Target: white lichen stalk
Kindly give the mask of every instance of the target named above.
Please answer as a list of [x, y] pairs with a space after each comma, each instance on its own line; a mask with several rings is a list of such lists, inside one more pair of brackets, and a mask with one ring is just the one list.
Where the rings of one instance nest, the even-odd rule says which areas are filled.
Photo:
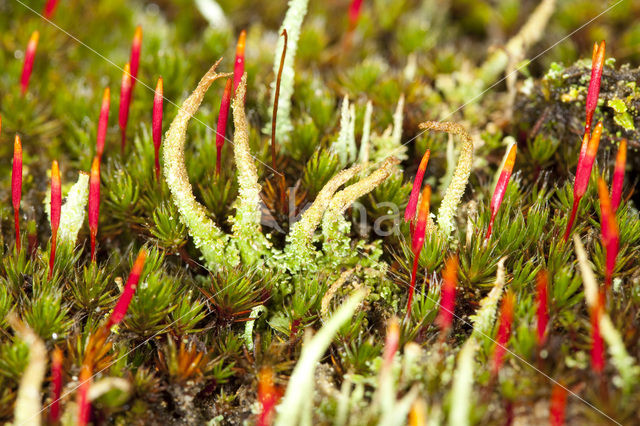
[[249, 130], [244, 107], [246, 90], [246, 79], [247, 75], [245, 72], [236, 91], [232, 106], [235, 131], [234, 135], [233, 146], [239, 189], [239, 193], [236, 205], [236, 213], [232, 229], [233, 237], [243, 259], [252, 263], [266, 253], [270, 245], [262, 232], [261, 225], [261, 219], [260, 198], [261, 186], [258, 182], [257, 170], [250, 151], [249, 142]]
[[[71, 188], [66, 196], [66, 201], [61, 207], [61, 213], [58, 238], [58, 245], [68, 245], [73, 248], [76, 243], [79, 231], [83, 224], [88, 200], [89, 184], [89, 175], [84, 172], [80, 172], [77, 182]], [[51, 201], [50, 187], [46, 193], [44, 201], [44, 206], [50, 224]]]
[[[288, 38], [287, 45], [287, 49], [282, 72], [278, 105], [276, 125], [276, 133], [282, 140], [287, 140], [289, 134], [293, 129], [293, 125], [291, 121], [291, 100], [294, 90], [294, 81], [295, 75], [294, 64], [301, 27], [303, 21], [307, 11], [308, 0], [289, 0], [288, 9], [281, 27], [279, 33], [286, 29]], [[274, 80], [271, 84], [271, 105], [275, 105], [275, 97], [276, 77], [278, 74], [282, 54], [284, 47], [284, 40], [280, 36], [275, 51], [273, 68]], [[266, 126], [265, 132], [270, 132], [270, 126]]]
[[331, 147], [331, 151], [338, 155], [341, 166], [345, 166], [355, 160], [357, 150], [355, 142], [355, 106], [349, 104], [348, 96], [345, 95], [342, 104], [341, 111], [340, 128], [338, 137]]
[[463, 140], [457, 165], [452, 179], [446, 191], [437, 215], [437, 224], [441, 233], [444, 237], [448, 238], [456, 226], [454, 222], [457, 210], [467, 185], [473, 162], [473, 143], [470, 135], [460, 124], [449, 122], [429, 122], [421, 123], [419, 127], [426, 130], [445, 132], [454, 135], [460, 136]]
[[488, 295], [480, 301], [480, 306], [476, 313], [470, 317], [473, 324], [473, 328], [472, 337], [476, 338], [480, 338], [489, 336], [493, 327], [499, 302], [504, 290], [505, 282], [505, 274], [504, 263], [507, 257], [502, 257], [498, 263], [498, 269], [495, 283]]
[[453, 378], [453, 385], [451, 393], [451, 400], [452, 402], [449, 414], [449, 420], [448, 424], [451, 426], [464, 426], [469, 424], [469, 416], [471, 405], [475, 364], [474, 357], [478, 346], [476, 341], [472, 335], [465, 343], [459, 353], [455, 371]]
[[187, 173], [184, 155], [184, 148], [188, 123], [199, 107], [207, 90], [215, 80], [232, 75], [216, 73], [216, 69], [221, 60], [220, 58], [203, 77], [194, 91], [183, 103], [165, 136], [163, 143], [164, 175], [171, 193], [172, 199], [178, 209], [181, 222], [186, 225], [195, 245], [201, 252], [207, 267], [212, 270], [217, 270], [226, 265], [235, 265], [239, 261], [237, 252], [234, 246], [228, 244], [228, 238], [213, 222], [209, 217], [205, 208], [195, 198]]
[[372, 103], [371, 100], [369, 100], [366, 105], [365, 109], [364, 118], [362, 138], [361, 137], [359, 156], [358, 161], [362, 164], [367, 163], [369, 160], [370, 140], [371, 134]]
[[376, 162], [384, 159], [390, 156], [394, 156], [401, 161], [407, 160], [407, 145], [403, 144], [401, 140], [402, 136], [404, 101], [404, 95], [400, 96], [393, 117], [393, 124], [386, 129], [381, 135], [375, 133], [371, 136], [372, 154], [372, 161]]

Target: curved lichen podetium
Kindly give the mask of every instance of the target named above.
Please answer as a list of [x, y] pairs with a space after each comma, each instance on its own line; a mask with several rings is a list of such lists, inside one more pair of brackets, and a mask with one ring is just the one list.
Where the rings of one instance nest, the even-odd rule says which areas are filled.
[[357, 165], [348, 169], [340, 171], [327, 182], [318, 194], [312, 204], [302, 215], [301, 219], [295, 223], [287, 238], [287, 245], [285, 249], [285, 253], [287, 257], [287, 262], [291, 270], [298, 270], [303, 265], [308, 265], [313, 266], [317, 253], [311, 245], [314, 233], [321, 221], [324, 213], [329, 205], [334, 194], [342, 185], [360, 173], [363, 165]]
[[354, 201], [370, 192], [378, 185], [389, 177], [399, 162], [396, 157], [391, 156], [384, 161], [379, 168], [366, 177], [340, 191], [334, 195], [324, 215], [322, 223], [322, 232], [324, 239], [323, 250], [326, 254], [337, 258], [346, 256], [349, 252], [350, 240], [347, 234], [350, 229], [349, 224], [344, 217], [343, 213]]
[[230, 77], [231, 73], [220, 74], [216, 73], [216, 68], [222, 59], [219, 59], [202, 78], [193, 93], [184, 101], [164, 138], [163, 150], [165, 179], [172, 195], [172, 199], [179, 211], [180, 219], [187, 227], [196, 247], [201, 251], [207, 267], [212, 270], [217, 270], [224, 266], [233, 266], [239, 262], [237, 250], [232, 244], [228, 244], [228, 238], [213, 222], [208, 216], [205, 208], [194, 197], [192, 187], [189, 181], [184, 158], [184, 147], [188, 123], [199, 107], [206, 92], [213, 82], [219, 78]]
[[437, 122], [430, 121], [419, 124], [419, 128], [427, 130], [445, 132], [454, 135], [460, 136], [463, 140], [458, 162], [452, 179], [446, 191], [437, 215], [437, 224], [442, 234], [448, 238], [453, 230], [456, 211], [466, 187], [471, 171], [473, 159], [473, 143], [471, 137], [461, 124], [450, 122]]
[[247, 74], [245, 72], [236, 91], [232, 106], [235, 131], [233, 145], [239, 188], [236, 213], [232, 229], [234, 241], [244, 262], [253, 264], [264, 255], [268, 254], [269, 242], [262, 233], [261, 226], [260, 192], [262, 188], [258, 182], [257, 170], [249, 149], [249, 131], [244, 106], [245, 100]]

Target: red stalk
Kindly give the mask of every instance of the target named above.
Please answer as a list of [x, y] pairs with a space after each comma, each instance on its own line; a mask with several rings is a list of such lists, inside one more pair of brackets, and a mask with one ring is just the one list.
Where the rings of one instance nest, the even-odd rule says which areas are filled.
[[92, 376], [91, 367], [85, 363], [81, 368], [81, 372], [79, 378], [80, 382], [77, 393], [77, 401], [78, 413], [77, 426], [84, 426], [88, 424], [91, 408], [91, 403], [88, 397], [88, 393], [91, 385]]
[[27, 91], [31, 74], [32, 74], [33, 65], [39, 38], [39, 31], [34, 31], [31, 36], [25, 53], [21, 77], [20, 83], [21, 85], [21, 91], [22, 95], [25, 95]]
[[603, 371], [605, 363], [604, 352], [604, 346], [603, 339], [600, 332], [600, 316], [603, 310], [602, 299], [599, 298], [598, 304], [590, 309], [591, 323], [592, 328], [591, 329], [592, 344], [591, 349], [591, 366], [593, 371], [600, 375]]
[[431, 191], [431, 187], [427, 184], [422, 192], [422, 197], [420, 203], [417, 222], [412, 238], [412, 251], [414, 255], [414, 259], [411, 277], [411, 281], [407, 305], [406, 317], [410, 318], [412, 304], [412, 300], [415, 289], [415, 283], [420, 254], [424, 243], [427, 222], [429, 215]]
[[605, 41], [602, 41], [596, 51], [594, 44], [594, 53], [592, 56], [592, 66], [590, 82], [587, 95], [586, 106], [585, 134], [589, 134], [593, 115], [596, 109], [600, 90], [601, 80], [603, 70], [605, 55]]
[[388, 323], [383, 356], [383, 369], [390, 370], [393, 359], [397, 351], [399, 345], [400, 337], [400, 331], [398, 321], [396, 317], [392, 317]]
[[45, 18], [49, 20], [51, 20], [56, 10], [59, 1], [57, 0], [47, 0], [47, 1], [44, 8], [42, 13]]
[[436, 319], [436, 324], [441, 328], [441, 339], [443, 339], [448, 333], [452, 325], [455, 306], [455, 300], [457, 280], [458, 264], [458, 256], [455, 255], [447, 259], [443, 275], [443, 283], [441, 289], [440, 307], [438, 316]]
[[124, 68], [121, 84], [121, 90], [119, 108], [119, 125], [121, 132], [121, 152], [123, 156], [126, 142], [126, 129], [128, 121], [132, 90], [132, 77], [129, 63], [127, 63]]
[[430, 150], [426, 150], [421, 160], [413, 185], [409, 200], [405, 211], [404, 222], [413, 222], [415, 217], [416, 207], [417, 209], [418, 198], [422, 184], [424, 176], [430, 156]]
[[132, 268], [124, 289], [107, 323], [106, 328], [109, 329], [114, 325], [119, 324], [125, 316], [138, 284], [144, 265], [147, 255], [146, 249], [141, 249]]
[[50, 201], [51, 215], [51, 247], [48, 278], [51, 279], [53, 275], [53, 270], [55, 259], [57, 240], [57, 234], [60, 222], [61, 206], [61, 180], [58, 163], [55, 159], [52, 164], [51, 173], [51, 197]]
[[100, 204], [100, 157], [95, 156], [92, 163], [90, 177], [88, 208], [88, 219], [90, 231], [91, 249], [91, 261], [95, 263], [95, 258], [96, 238], [97, 234]]
[[98, 156], [101, 157], [103, 153], [107, 129], [108, 125], [108, 121], [110, 106], [110, 90], [108, 86], [104, 91], [100, 112], [97, 130], [96, 151]]
[[622, 139], [620, 143], [616, 159], [611, 190], [611, 207], [613, 212], [617, 211], [620, 204], [625, 172], [627, 148], [627, 139]]
[[547, 331], [549, 319], [548, 304], [548, 275], [547, 271], [543, 270], [537, 274], [537, 286], [536, 301], [537, 309], [536, 313], [537, 321], [537, 335], [536, 333], [538, 347], [542, 347], [545, 343], [547, 339]]
[[352, 0], [350, 5], [348, 14], [349, 24], [349, 32], [353, 31], [356, 27], [358, 21], [361, 14], [361, 9], [363, 0]]
[[245, 61], [246, 30], [242, 30], [239, 36], [236, 48], [236, 54], [234, 66], [233, 88], [235, 93], [244, 73]]
[[492, 368], [491, 373], [493, 377], [498, 373], [503, 363], [506, 350], [506, 346], [510, 337], [513, 320], [515, 300], [514, 294], [510, 292], [506, 292], [501, 306], [501, 310], [499, 320], [499, 326], [494, 348], [492, 359]]
[[136, 81], [138, 73], [140, 56], [142, 39], [142, 28], [138, 25], [135, 30], [134, 36], [131, 49], [130, 60], [129, 62], [130, 64], [132, 80], [132, 85], [135, 86]]
[[492, 227], [499, 208], [503, 200], [512, 172], [515, 162], [517, 147], [514, 143], [511, 147], [506, 159], [497, 183], [492, 197], [490, 206], [491, 212], [491, 216], [485, 239], [486, 241], [490, 238], [492, 231]]
[[231, 95], [231, 91], [233, 83], [231, 79], [227, 79], [223, 95], [221, 101], [217, 125], [216, 136], [216, 147], [217, 151], [216, 162], [216, 176], [220, 175], [222, 149], [224, 145], [225, 140], [228, 117]]
[[60, 400], [62, 388], [62, 372], [63, 354], [61, 349], [56, 347], [53, 352], [51, 366], [51, 397], [52, 401], [49, 410], [49, 424], [57, 424], [60, 419]]
[[573, 196], [574, 200], [570, 218], [568, 222], [564, 237], [564, 242], [568, 241], [580, 201], [587, 189], [589, 182], [593, 164], [597, 153], [603, 126], [601, 120], [595, 127], [593, 132], [590, 138], [583, 158], [579, 159], [574, 182], [574, 192]]
[[558, 384], [555, 384], [552, 390], [551, 396], [550, 407], [550, 426], [563, 426], [565, 421], [565, 411], [567, 400], [567, 390], [562, 386]]
[[275, 412], [275, 408], [281, 396], [281, 392], [277, 388], [274, 383], [274, 373], [272, 367], [263, 367], [258, 374], [258, 399], [262, 408], [261, 409], [257, 422], [257, 426], [267, 426], [271, 425], [274, 419]]
[[12, 201], [14, 212], [14, 219], [16, 238], [16, 249], [19, 254], [21, 250], [20, 224], [19, 219], [19, 211], [21, 202], [23, 161], [21, 140], [17, 133], [14, 140], [14, 149], [12, 173], [12, 181], [11, 185]]
[[155, 91], [154, 98], [152, 116], [152, 134], [154, 146], [155, 160], [155, 169], [156, 179], [159, 181], [160, 175], [159, 151], [161, 146], [162, 136], [163, 103], [163, 81], [162, 77], [159, 77]]
[[612, 277], [619, 249], [619, 230], [615, 216], [615, 212], [612, 207], [605, 181], [601, 178], [598, 179], [598, 192], [600, 201], [601, 217], [601, 233], [602, 243], [605, 249], [606, 256], [605, 271], [605, 284], [606, 290], [610, 288], [612, 281]]

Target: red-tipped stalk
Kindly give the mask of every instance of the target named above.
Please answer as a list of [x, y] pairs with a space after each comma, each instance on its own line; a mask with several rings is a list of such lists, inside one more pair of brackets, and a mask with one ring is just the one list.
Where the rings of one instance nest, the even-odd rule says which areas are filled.
[[593, 164], [597, 153], [603, 127], [602, 122], [598, 122], [590, 138], [583, 158], [579, 160], [577, 167], [574, 184], [573, 203], [572, 209], [565, 233], [564, 238], [564, 242], [568, 241], [573, 225], [579, 205], [580, 201], [587, 189], [589, 182]]
[[489, 239], [492, 232], [492, 227], [499, 208], [503, 200], [512, 172], [515, 162], [517, 146], [513, 143], [507, 156], [492, 197], [490, 206], [491, 214], [489, 225], [485, 236], [485, 240]]
[[627, 148], [627, 139], [622, 139], [620, 143], [616, 159], [611, 190], [611, 207], [613, 212], [616, 212], [620, 204], [625, 172]]
[[422, 196], [419, 208], [417, 222], [412, 237], [412, 251], [414, 255], [414, 259], [411, 278], [411, 282], [410, 286], [406, 312], [406, 318], [410, 318], [413, 296], [415, 289], [415, 285], [416, 277], [420, 254], [424, 243], [427, 223], [430, 209], [431, 187], [427, 184], [422, 192]]
[[14, 149], [11, 186], [13, 210], [14, 210], [14, 219], [16, 239], [16, 249], [18, 253], [21, 251], [21, 240], [20, 231], [19, 212], [21, 200], [22, 186], [22, 172], [23, 166], [21, 138], [16, 134], [14, 141]]
[[358, 21], [361, 14], [361, 11], [363, 0], [352, 0], [350, 5], [348, 14], [349, 24], [349, 32], [353, 31], [356, 27]]
[[458, 256], [454, 255], [446, 261], [443, 277], [443, 283], [441, 289], [440, 307], [438, 316], [436, 319], [436, 324], [441, 328], [441, 339], [444, 339], [449, 332], [452, 325], [455, 306], [455, 301], [458, 267]]
[[32, 72], [35, 55], [39, 38], [39, 31], [34, 31], [31, 36], [25, 53], [20, 83], [21, 87], [21, 91], [22, 95], [26, 94], [28, 88], [29, 82]]
[[45, 18], [51, 20], [56, 10], [59, 1], [57, 0], [47, 0], [47, 1], [44, 8], [42, 13]]
[[119, 324], [125, 316], [138, 284], [144, 265], [147, 255], [146, 249], [141, 249], [132, 268], [124, 289], [105, 327], [109, 329], [113, 326]]
[[547, 339], [547, 331], [549, 319], [548, 304], [548, 272], [543, 270], [538, 273], [537, 278], [536, 304], [537, 308], [536, 312], [537, 324], [537, 331], [536, 335], [538, 347], [542, 347], [545, 343]]
[[592, 66], [590, 82], [587, 95], [586, 106], [585, 134], [589, 134], [591, 127], [592, 119], [597, 106], [604, 63], [605, 55], [605, 41], [602, 41], [596, 51], [594, 44], [594, 51], [592, 57]]
[[271, 425], [274, 419], [275, 412], [275, 408], [281, 396], [281, 392], [277, 388], [274, 383], [274, 373], [272, 367], [263, 367], [258, 374], [258, 400], [261, 406], [261, 410], [257, 420], [257, 426], [267, 426]]
[[605, 288], [609, 289], [611, 285], [613, 273], [619, 248], [619, 230], [615, 216], [615, 212], [612, 207], [605, 181], [601, 178], [598, 179], [598, 193], [600, 202], [601, 216], [601, 233], [602, 243], [606, 253], [605, 274]]
[[130, 58], [130, 68], [132, 79], [132, 85], [135, 86], [136, 81], [138, 73], [140, 56], [142, 39], [142, 28], [138, 25], [135, 30], [134, 36], [131, 49]]
[[245, 63], [246, 30], [242, 30], [239, 36], [238, 41], [236, 47], [236, 54], [234, 66], [233, 85], [234, 94], [235, 93], [244, 73]]
[[590, 308], [591, 330], [592, 345], [591, 346], [591, 367], [593, 371], [599, 375], [603, 372], [605, 363], [604, 350], [604, 344], [600, 329], [600, 318], [604, 309], [602, 301], [602, 297], [599, 297], [597, 305]]
[[119, 125], [121, 132], [121, 153], [124, 154], [124, 152], [126, 141], [126, 129], [128, 121], [129, 112], [131, 100], [132, 86], [132, 77], [129, 63], [127, 63], [124, 68], [121, 84], [121, 88], [119, 110]]
[[96, 148], [97, 155], [101, 157], [104, 151], [104, 147], [107, 129], [108, 127], [108, 122], [110, 106], [110, 90], [108, 86], [104, 91], [102, 101], [98, 123], [97, 131]]
[[228, 117], [231, 95], [231, 91], [233, 83], [231, 79], [227, 79], [223, 95], [221, 101], [217, 125], [216, 136], [216, 148], [217, 152], [216, 159], [216, 177], [220, 174], [222, 150], [225, 140]]
[[81, 372], [79, 378], [79, 384], [77, 392], [77, 403], [78, 413], [77, 426], [84, 426], [88, 424], [91, 408], [91, 404], [88, 395], [91, 384], [92, 376], [91, 366], [85, 364], [81, 368]]
[[91, 261], [95, 263], [95, 257], [96, 239], [98, 228], [98, 224], [100, 204], [100, 157], [95, 156], [92, 163], [90, 177], [88, 208], [88, 219], [90, 231], [91, 249]]
[[424, 176], [428, 163], [430, 156], [430, 150], [426, 150], [423, 156], [419, 165], [413, 185], [409, 200], [405, 211], [404, 222], [413, 222], [415, 217], [416, 208], [417, 208], [418, 199]]
[[51, 173], [51, 196], [50, 200], [51, 232], [51, 246], [48, 278], [51, 279], [53, 275], [57, 242], [57, 235], [60, 222], [61, 208], [61, 180], [58, 163], [55, 159], [52, 164]]
[[60, 400], [62, 388], [62, 372], [63, 354], [61, 349], [56, 347], [53, 351], [51, 365], [51, 397], [52, 401], [49, 410], [49, 424], [57, 424], [60, 419]]
[[162, 77], [159, 77], [157, 83], [154, 96], [152, 119], [152, 136], [154, 145], [155, 161], [155, 169], [156, 179], [159, 180], [160, 174], [159, 152], [162, 140], [162, 130], [163, 108], [163, 81]]
[[491, 375], [495, 377], [501, 368], [503, 362], [507, 344], [510, 337], [513, 319], [515, 300], [515, 296], [512, 292], [507, 292], [504, 297], [502, 302], [499, 320], [498, 331], [496, 338], [491, 364]]
[[568, 392], [562, 385], [558, 384], [554, 384], [551, 395], [550, 406], [550, 417], [549, 421], [551, 426], [563, 426], [565, 421], [565, 409], [567, 401], [567, 396]]

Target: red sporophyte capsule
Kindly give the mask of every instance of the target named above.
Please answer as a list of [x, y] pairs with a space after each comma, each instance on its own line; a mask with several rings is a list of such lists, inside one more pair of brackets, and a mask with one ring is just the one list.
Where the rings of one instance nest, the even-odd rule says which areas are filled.
[[601, 178], [598, 179], [598, 193], [600, 202], [601, 216], [601, 233], [602, 243], [606, 253], [605, 274], [605, 286], [607, 289], [611, 286], [613, 273], [619, 248], [619, 230], [615, 216], [615, 212], [612, 207], [605, 181]]
[[162, 77], [159, 77], [157, 83], [154, 96], [152, 116], [152, 136], [154, 145], [155, 163], [155, 169], [156, 179], [159, 180], [160, 174], [159, 152], [162, 140], [162, 131], [163, 109], [163, 81]]
[[63, 353], [60, 348], [56, 347], [53, 351], [51, 365], [51, 397], [52, 401], [49, 410], [49, 424], [56, 424], [60, 418], [60, 400], [62, 388], [62, 373]]
[[88, 396], [89, 390], [91, 385], [92, 375], [91, 367], [85, 363], [81, 368], [79, 379], [79, 385], [77, 391], [77, 401], [78, 413], [77, 426], [84, 426], [88, 424], [90, 415], [91, 403]]
[[137, 26], [135, 30], [134, 36], [131, 49], [130, 60], [130, 68], [132, 79], [132, 85], [135, 85], [138, 73], [140, 56], [142, 39], [142, 30], [141, 26]]
[[504, 297], [502, 302], [499, 320], [498, 331], [496, 338], [492, 359], [492, 369], [491, 373], [494, 377], [498, 372], [503, 362], [507, 344], [510, 336], [513, 320], [515, 300], [515, 296], [512, 292], [507, 292]]
[[589, 133], [590, 131], [593, 115], [596, 109], [600, 90], [601, 80], [603, 70], [605, 55], [605, 41], [602, 41], [596, 51], [594, 44], [594, 53], [592, 57], [592, 68], [586, 103], [586, 110], [585, 133]]
[[129, 276], [124, 289], [107, 323], [106, 328], [109, 329], [114, 325], [116, 325], [120, 323], [124, 317], [128, 309], [130, 303], [136, 290], [142, 272], [147, 255], [146, 249], [141, 249], [130, 272]]
[[601, 374], [604, 368], [605, 363], [604, 352], [604, 344], [600, 329], [600, 318], [603, 311], [602, 298], [600, 298], [596, 306], [590, 308], [591, 324], [591, 335], [592, 339], [591, 352], [591, 366], [594, 372]]
[[217, 125], [216, 136], [216, 147], [217, 151], [216, 162], [216, 176], [220, 175], [222, 149], [224, 145], [225, 140], [228, 117], [231, 95], [232, 83], [232, 79], [227, 79], [223, 95], [221, 101]]
[[34, 31], [31, 36], [26, 49], [24, 59], [23, 66], [20, 83], [21, 85], [21, 92], [23, 96], [28, 88], [30, 77], [32, 72], [35, 55], [39, 38], [39, 31]]
[[104, 151], [104, 147], [107, 129], [108, 127], [108, 121], [110, 106], [110, 90], [108, 86], [104, 91], [102, 101], [98, 123], [97, 131], [96, 148], [97, 155], [101, 157]]
[[404, 219], [405, 222], [413, 222], [415, 217], [416, 207], [417, 209], [418, 198], [422, 184], [424, 176], [428, 163], [430, 156], [430, 150], [426, 150], [422, 158], [415, 177], [412, 189], [410, 196], [409, 201], [405, 210], [405, 214]]
[[396, 317], [392, 317], [388, 323], [383, 356], [383, 366], [382, 368], [388, 371], [391, 367], [393, 360], [398, 348], [400, 339], [400, 330], [398, 321]]
[[257, 423], [258, 426], [269, 426], [274, 421], [275, 408], [281, 396], [281, 393], [274, 383], [274, 373], [272, 367], [263, 367], [258, 374], [258, 398], [261, 408]]
[[11, 186], [12, 198], [12, 203], [14, 211], [14, 219], [16, 238], [16, 249], [18, 253], [21, 251], [20, 224], [19, 219], [19, 212], [21, 200], [22, 186], [22, 178], [23, 161], [21, 140], [17, 133], [14, 140], [14, 149]]
[[417, 222], [412, 237], [412, 251], [414, 255], [414, 259], [411, 277], [411, 282], [407, 304], [406, 317], [410, 318], [413, 294], [414, 294], [416, 277], [420, 254], [424, 243], [427, 222], [428, 220], [430, 207], [431, 187], [427, 184], [422, 192], [422, 197], [420, 203]]
[[100, 157], [95, 156], [92, 163], [90, 175], [89, 197], [88, 204], [88, 219], [90, 231], [91, 249], [91, 261], [95, 263], [95, 257], [96, 239], [98, 226], [100, 203]]
[[603, 127], [601, 120], [595, 127], [593, 132], [590, 137], [584, 156], [578, 162], [574, 183], [573, 204], [572, 209], [564, 236], [564, 241], [567, 241], [571, 232], [580, 201], [587, 189], [593, 165], [598, 149]]
[[361, 14], [361, 9], [363, 0], [352, 0], [350, 5], [348, 14], [349, 24], [349, 31], [352, 31], [357, 25], [357, 23]]
[[548, 275], [547, 271], [543, 270], [537, 274], [536, 299], [536, 303], [537, 309], [536, 313], [537, 321], [537, 343], [539, 347], [543, 346], [545, 344], [547, 337], [547, 331], [549, 319], [548, 304]]
[[53, 16], [57, 7], [59, 1], [57, 0], [47, 0], [47, 1], [44, 8], [42, 13], [45, 18], [50, 20]]
[[622, 139], [620, 143], [616, 159], [611, 190], [611, 203], [612, 211], [616, 212], [620, 204], [625, 172], [627, 148], [627, 139]]
[[517, 149], [517, 145], [513, 144], [510, 149], [505, 161], [497, 183], [493, 193], [490, 206], [491, 212], [490, 220], [485, 238], [486, 241], [491, 236], [493, 224], [499, 208], [502, 202], [514, 167]]
[[458, 256], [455, 255], [447, 259], [443, 274], [443, 281], [441, 289], [440, 307], [436, 323], [440, 328], [442, 338], [444, 338], [449, 331], [452, 325], [455, 306], [456, 291], [458, 267]]
[[244, 73], [245, 61], [246, 30], [242, 30], [239, 36], [236, 48], [236, 54], [234, 66], [233, 88], [235, 93]]
[[566, 388], [559, 384], [554, 384], [551, 394], [550, 409], [550, 426], [563, 426], [565, 419], [565, 409], [567, 401], [567, 395], [568, 393]]
[[128, 62], [124, 68], [121, 84], [121, 89], [119, 109], [119, 125], [121, 132], [121, 151], [123, 155], [126, 141], [126, 129], [128, 121], [129, 112], [131, 100], [132, 86], [132, 76], [130, 72], [130, 66]]
[[53, 275], [53, 270], [55, 259], [57, 240], [57, 234], [60, 222], [61, 208], [61, 180], [58, 163], [55, 159], [52, 164], [51, 173], [51, 195], [50, 202], [51, 230], [52, 234], [51, 237], [51, 248], [49, 266], [49, 279], [51, 279]]

